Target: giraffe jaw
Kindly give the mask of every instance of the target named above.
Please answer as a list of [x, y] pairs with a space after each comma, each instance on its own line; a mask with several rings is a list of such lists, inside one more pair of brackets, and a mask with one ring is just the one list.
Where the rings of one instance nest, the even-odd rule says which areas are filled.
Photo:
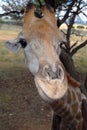
[[66, 94], [67, 90], [67, 82], [62, 83], [64, 82], [60, 79], [52, 79], [48, 81], [48, 80], [44, 78], [40, 75], [37, 76], [35, 76], [35, 81], [36, 87], [38, 90], [39, 94], [42, 98], [44, 100], [47, 102], [49, 102], [49, 103], [59, 99], [61, 98]]

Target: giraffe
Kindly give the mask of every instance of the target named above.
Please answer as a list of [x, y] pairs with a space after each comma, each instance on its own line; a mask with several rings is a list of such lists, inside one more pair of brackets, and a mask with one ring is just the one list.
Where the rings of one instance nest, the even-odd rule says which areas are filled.
[[31, 5], [29, 9], [28, 10], [28, 6], [24, 16], [23, 30], [22, 31], [15, 40], [6, 42], [6, 47], [15, 52], [18, 52], [23, 47], [26, 63], [30, 72], [34, 75], [34, 79], [36, 87], [40, 95], [43, 99], [44, 100], [50, 104], [55, 114], [61, 117], [61, 122], [59, 130], [82, 130], [83, 120], [81, 109], [81, 105], [83, 98], [82, 94], [79, 88], [79, 83], [78, 83], [74, 80], [67, 74], [65, 69], [62, 63], [59, 58], [59, 56], [61, 52], [60, 48], [60, 44], [62, 41], [66, 41], [65, 39], [65, 35], [57, 28], [56, 21], [53, 10], [50, 8], [48, 9], [45, 5], [42, 9], [43, 13], [44, 13], [44, 17], [40, 18], [40, 19], [34, 16], [35, 7]]
[[[61, 97], [57, 95], [57, 98], [56, 99], [54, 98], [57, 93], [58, 89], [53, 88], [53, 89], [48, 85], [46, 83], [44, 86], [44, 82], [43, 75], [42, 77], [40, 73], [39, 73], [37, 77], [36, 78], [36, 85], [39, 93], [43, 100], [50, 104], [51, 107], [55, 115], [60, 116], [58, 117], [62, 117], [61, 118], [60, 128], [57, 130], [86, 130], [84, 129], [83, 129], [83, 125], [82, 108], [82, 103], [83, 99], [86, 99], [87, 102], [87, 100], [85, 96], [84, 96], [80, 90], [79, 86], [80, 84], [70, 77], [70, 75], [66, 73], [65, 75], [67, 76], [68, 82], [67, 84], [68, 88], [65, 94]], [[57, 87], [61, 85], [58, 82]], [[49, 90], [49, 94], [48, 92]], [[87, 109], [85, 110], [87, 111]], [[85, 113], [87, 114], [87, 112]], [[53, 90], [54, 89], [54, 92]], [[87, 106], [87, 103], [86, 104]]]

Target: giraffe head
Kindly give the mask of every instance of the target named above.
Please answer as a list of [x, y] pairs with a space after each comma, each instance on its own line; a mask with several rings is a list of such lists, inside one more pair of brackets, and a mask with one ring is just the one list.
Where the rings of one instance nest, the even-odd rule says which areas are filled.
[[[35, 83], [39, 93], [42, 98], [46, 101], [50, 102], [53, 100], [55, 100], [60, 98], [65, 95], [65, 94], [67, 90], [67, 79], [66, 77], [64, 68], [59, 58], [60, 52], [60, 43], [64, 41], [65, 41], [65, 35], [57, 28], [56, 21], [53, 10], [50, 8], [49, 10], [47, 7], [43, 7], [42, 10], [45, 16], [40, 19], [34, 16], [34, 9], [33, 5], [30, 9], [25, 12], [24, 19], [23, 30], [21, 34], [13, 41], [10, 41], [6, 43], [6, 46], [12, 50], [19, 51], [19, 50], [22, 46], [24, 49], [25, 59], [30, 72], [34, 75], [35, 79]], [[23, 41], [26, 41], [25, 44], [23, 44]]]

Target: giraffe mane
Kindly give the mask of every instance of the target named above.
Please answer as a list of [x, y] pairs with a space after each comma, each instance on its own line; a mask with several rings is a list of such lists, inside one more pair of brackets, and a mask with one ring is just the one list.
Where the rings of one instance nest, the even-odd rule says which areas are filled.
[[75, 88], [80, 86], [80, 82], [76, 81], [75, 79], [71, 77], [69, 73], [66, 72], [67, 77], [68, 81], [68, 82], [71, 86]]

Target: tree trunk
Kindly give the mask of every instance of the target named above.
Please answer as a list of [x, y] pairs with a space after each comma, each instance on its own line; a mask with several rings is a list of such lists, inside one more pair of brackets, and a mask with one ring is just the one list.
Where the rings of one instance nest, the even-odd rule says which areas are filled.
[[84, 84], [87, 92], [87, 73], [86, 75], [85, 84]]
[[65, 68], [70, 75], [77, 80], [79, 80], [77, 76], [76, 75], [76, 70], [71, 56], [62, 49], [60, 57], [60, 59], [62, 62]]
[[60, 57], [61, 60], [65, 68], [70, 75], [76, 80], [80, 82], [80, 88], [83, 93], [87, 96], [87, 89], [86, 91], [87, 87], [87, 79], [86, 74], [84, 74], [77, 72], [73, 61], [72, 57], [62, 49], [62, 51]]
[[52, 129], [50, 130], [60, 130], [61, 117], [60, 117], [54, 113], [53, 116], [52, 125]]
[[84, 122], [83, 125], [83, 130], [87, 130], [87, 101], [84, 99], [82, 102], [82, 113]]

